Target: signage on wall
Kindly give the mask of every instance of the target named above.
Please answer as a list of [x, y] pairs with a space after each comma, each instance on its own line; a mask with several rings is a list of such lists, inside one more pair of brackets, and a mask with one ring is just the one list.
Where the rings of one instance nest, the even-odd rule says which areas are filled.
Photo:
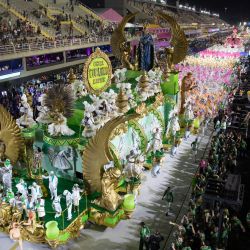
[[112, 73], [112, 68], [111, 63], [108, 56], [98, 48], [96, 48], [96, 51], [90, 55], [85, 64], [83, 72], [84, 83], [85, 83], [88, 90], [90, 92], [97, 95], [101, 93], [107, 89], [110, 86]]

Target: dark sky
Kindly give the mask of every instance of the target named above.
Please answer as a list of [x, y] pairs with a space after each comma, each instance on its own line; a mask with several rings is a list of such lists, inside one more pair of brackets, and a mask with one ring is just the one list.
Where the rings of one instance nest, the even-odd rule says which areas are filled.
[[[227, 20], [231, 20], [229, 21], [236, 23], [238, 22], [250, 20], [250, 0], [190, 0], [184, 1], [180, 0], [180, 4], [181, 2], [182, 4], [186, 2], [190, 4], [194, 4], [198, 8], [203, 7], [201, 8], [206, 8], [211, 11], [219, 12], [219, 13], [223, 19]], [[225, 7], [227, 8], [226, 13], [225, 11]]]
[[[225, 21], [229, 21], [234, 24], [236, 24], [239, 22], [250, 20], [250, 0], [180, 0], [180, 4], [188, 3], [192, 6], [195, 5], [197, 9], [202, 8], [206, 9], [211, 11], [218, 12]], [[79, 0], [81, 1], [89, 6], [93, 8], [97, 8], [99, 7], [103, 8], [105, 4], [105, 0]], [[175, 5], [176, 1], [177, 0], [167, 0], [168, 3]], [[226, 13], [225, 11], [225, 6], [227, 9]], [[113, 0], [114, 2], [117, 0]]]

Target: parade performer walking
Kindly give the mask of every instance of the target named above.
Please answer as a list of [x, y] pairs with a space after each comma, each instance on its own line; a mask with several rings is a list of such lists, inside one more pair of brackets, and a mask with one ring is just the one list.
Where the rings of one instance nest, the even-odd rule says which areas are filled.
[[139, 250], [143, 250], [144, 248], [144, 244], [146, 248], [146, 250], [149, 250], [149, 242], [150, 234], [150, 230], [143, 221], [142, 223], [141, 221], [140, 226], [141, 224], [140, 233], [140, 241]]
[[168, 214], [170, 210], [171, 206], [173, 202], [174, 196], [173, 198], [173, 194], [171, 188], [172, 187], [168, 187], [165, 191], [163, 195], [162, 200], [165, 200], [167, 204], [166, 215], [167, 217], [168, 215]]
[[196, 159], [198, 151], [198, 137], [195, 139], [196, 140], [191, 143], [191, 147], [193, 152], [194, 160], [195, 163], [196, 161]]

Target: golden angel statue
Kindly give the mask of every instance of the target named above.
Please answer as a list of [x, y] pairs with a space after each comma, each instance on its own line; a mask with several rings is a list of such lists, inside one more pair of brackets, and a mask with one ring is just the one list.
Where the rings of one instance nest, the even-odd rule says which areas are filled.
[[6, 160], [9, 159], [11, 163], [11, 164], [15, 164], [19, 157], [21, 153], [24, 146], [24, 143], [21, 135], [21, 131], [13, 117], [10, 114], [4, 107], [0, 105], [0, 166], [3, 166]]

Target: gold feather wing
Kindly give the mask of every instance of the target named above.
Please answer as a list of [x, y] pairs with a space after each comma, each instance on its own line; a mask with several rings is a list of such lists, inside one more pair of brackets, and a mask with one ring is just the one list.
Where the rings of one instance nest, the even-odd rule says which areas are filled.
[[97, 191], [100, 192], [101, 190], [101, 171], [103, 166], [109, 162], [113, 160], [112, 156], [109, 150], [109, 141], [112, 131], [121, 124], [132, 119], [139, 117], [139, 114], [132, 114], [130, 115], [126, 115], [117, 117], [107, 122], [103, 127], [99, 129], [94, 137], [90, 139], [83, 153], [83, 173], [84, 177], [88, 182], [90, 186], [91, 192]]
[[121, 59], [121, 44], [127, 41], [126, 38], [124, 31], [125, 26], [128, 22], [130, 20], [136, 16], [139, 12], [135, 12], [137, 13], [133, 13], [126, 15], [128, 16], [123, 17], [122, 21], [120, 22], [118, 26], [114, 31], [111, 37], [111, 43], [112, 51], [113, 55], [119, 59]]
[[23, 139], [21, 135], [21, 131], [17, 124], [15, 120], [7, 110], [1, 105], [0, 106], [0, 141], [1, 141], [5, 144], [6, 148], [5, 154], [8, 159], [12, 162], [10, 163], [15, 164], [19, 157], [21, 152], [22, 151], [24, 147], [24, 143]]
[[174, 48], [173, 60], [173, 64], [177, 64], [184, 60], [187, 54], [188, 46], [188, 42], [185, 34], [181, 27], [179, 25], [174, 18], [161, 11], [157, 11], [157, 15], [161, 18], [169, 23], [171, 28], [171, 32], [172, 34], [170, 43]]

